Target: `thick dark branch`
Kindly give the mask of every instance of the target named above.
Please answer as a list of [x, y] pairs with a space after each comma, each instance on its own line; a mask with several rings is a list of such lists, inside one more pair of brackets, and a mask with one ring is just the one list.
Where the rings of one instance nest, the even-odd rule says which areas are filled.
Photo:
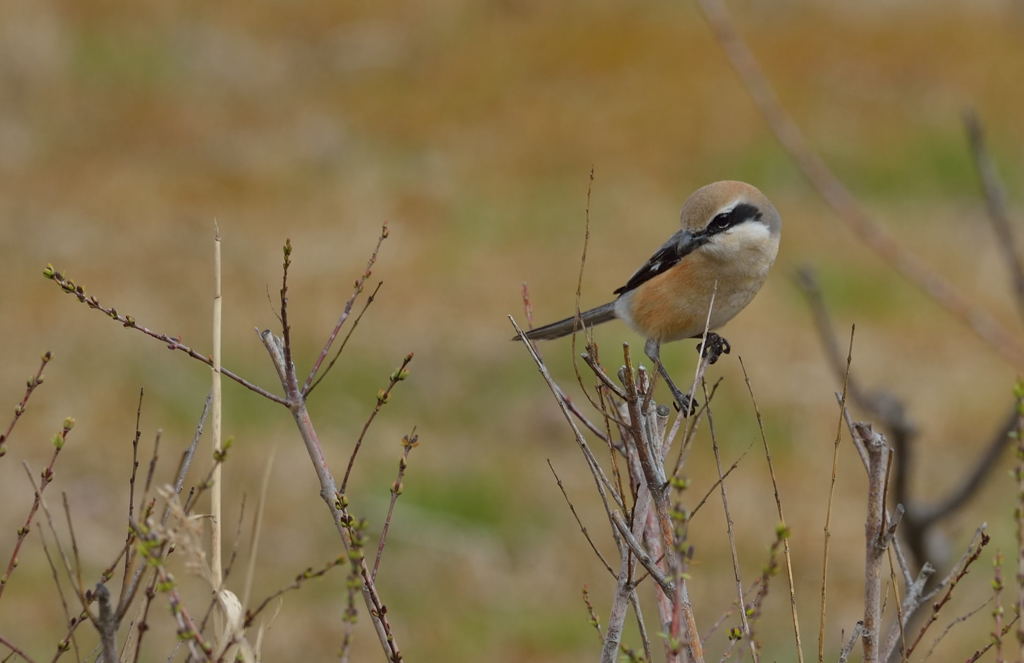
[[995, 467], [1005, 448], [1011, 445], [1014, 440], [1010, 435], [1016, 426], [1017, 418], [1016, 408], [1014, 408], [1005, 422], [994, 435], [971, 469], [964, 477], [959, 485], [952, 489], [946, 497], [929, 506], [917, 508], [914, 517], [922, 526], [926, 527], [949, 516], [966, 504], [981, 488], [985, 479]]

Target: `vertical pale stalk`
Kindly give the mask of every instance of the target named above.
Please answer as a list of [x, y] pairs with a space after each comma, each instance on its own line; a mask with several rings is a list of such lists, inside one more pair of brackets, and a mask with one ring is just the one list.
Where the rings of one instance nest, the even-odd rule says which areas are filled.
[[[221, 238], [219, 227], [215, 224], [214, 257], [214, 285], [212, 337], [212, 442], [215, 459], [220, 457], [222, 445], [222, 408], [221, 375], [222, 290], [221, 285]], [[211, 479], [211, 520], [212, 524], [211, 551], [211, 563], [215, 585], [214, 592], [219, 591], [222, 581], [221, 532], [222, 528], [221, 471], [221, 462], [216, 462]]]

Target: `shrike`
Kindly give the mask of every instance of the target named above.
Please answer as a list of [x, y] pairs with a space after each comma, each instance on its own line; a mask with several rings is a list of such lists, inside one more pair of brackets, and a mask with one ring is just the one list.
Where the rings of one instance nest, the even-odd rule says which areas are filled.
[[[615, 300], [571, 317], [525, 332], [528, 339], [555, 339], [579, 330], [581, 326], [590, 327], [619, 317], [647, 339], [645, 351], [667, 382], [680, 409], [688, 413], [694, 401], [676, 387], [660, 360], [661, 343], [688, 338], [701, 338], [710, 312], [709, 329], [714, 330], [728, 322], [751, 301], [763, 284], [778, 252], [781, 229], [781, 217], [770, 201], [754, 186], [738, 181], [719, 181], [700, 188], [685, 201], [680, 214], [680, 227], [623, 286], [614, 291]], [[731, 349], [728, 342], [717, 334], [709, 333], [705, 348], [711, 363]]]

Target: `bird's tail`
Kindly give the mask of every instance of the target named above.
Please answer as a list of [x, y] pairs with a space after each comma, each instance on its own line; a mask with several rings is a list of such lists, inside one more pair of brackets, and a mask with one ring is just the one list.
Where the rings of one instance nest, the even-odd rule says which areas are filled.
[[[533, 340], [545, 340], [556, 339], [570, 334], [581, 329], [580, 321], [583, 327], [591, 327], [616, 318], [614, 301], [601, 306], [580, 313], [578, 317], [574, 316], [537, 328], [525, 332], [526, 338]], [[512, 340], [519, 340], [518, 336]]]

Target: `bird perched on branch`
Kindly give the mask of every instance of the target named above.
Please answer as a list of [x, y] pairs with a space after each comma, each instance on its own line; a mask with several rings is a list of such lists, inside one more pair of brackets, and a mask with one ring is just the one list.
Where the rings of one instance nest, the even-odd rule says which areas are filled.
[[[754, 186], [738, 181], [719, 181], [697, 189], [684, 203], [680, 216], [681, 229], [674, 233], [624, 285], [614, 291], [615, 300], [571, 317], [525, 332], [526, 338], [533, 340], [558, 338], [619, 317], [647, 339], [645, 351], [669, 385], [679, 409], [688, 413], [695, 402], [677, 388], [660, 360], [661, 343], [704, 336], [706, 323], [709, 330], [717, 329], [733, 318], [752, 300], [764, 282], [777, 254], [781, 229], [781, 217], [770, 201]], [[711, 364], [731, 349], [728, 342], [718, 334], [708, 333], [703, 349]]]

